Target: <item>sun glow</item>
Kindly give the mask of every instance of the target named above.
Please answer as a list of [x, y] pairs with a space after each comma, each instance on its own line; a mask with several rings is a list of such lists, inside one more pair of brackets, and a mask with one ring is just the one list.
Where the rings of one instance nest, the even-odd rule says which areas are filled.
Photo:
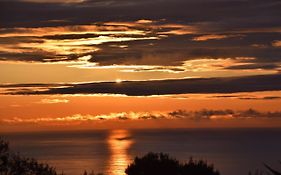
[[119, 79], [119, 78], [114, 81], [117, 83], [122, 83], [122, 79]]

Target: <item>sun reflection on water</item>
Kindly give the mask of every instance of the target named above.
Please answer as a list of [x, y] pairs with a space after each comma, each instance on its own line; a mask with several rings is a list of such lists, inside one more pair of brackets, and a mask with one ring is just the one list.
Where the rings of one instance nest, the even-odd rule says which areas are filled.
[[133, 141], [131, 138], [131, 135], [129, 131], [127, 130], [114, 130], [110, 132], [108, 139], [109, 148], [111, 152], [111, 156], [109, 162], [108, 174], [115, 175], [125, 175], [125, 170], [128, 165], [130, 162], [130, 157], [127, 152], [131, 145], [132, 145]]

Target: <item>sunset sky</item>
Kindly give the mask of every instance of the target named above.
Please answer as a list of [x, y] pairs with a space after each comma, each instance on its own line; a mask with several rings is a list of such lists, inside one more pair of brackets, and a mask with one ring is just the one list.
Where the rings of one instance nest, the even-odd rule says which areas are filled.
[[281, 2], [277, 0], [135, 0], [0, 0], [0, 131], [60, 130], [130, 128], [165, 128], [240, 127], [281, 127]]

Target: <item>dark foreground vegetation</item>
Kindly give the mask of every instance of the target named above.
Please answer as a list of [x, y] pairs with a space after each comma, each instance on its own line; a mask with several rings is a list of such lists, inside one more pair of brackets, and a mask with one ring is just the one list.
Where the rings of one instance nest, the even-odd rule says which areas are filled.
[[188, 163], [181, 163], [177, 160], [169, 157], [169, 155], [160, 153], [148, 153], [148, 154], [141, 158], [136, 157], [133, 163], [129, 165], [125, 172], [129, 175], [221, 175], [218, 171], [214, 169], [213, 165], [209, 165], [205, 162], [201, 160], [199, 161], [195, 161], [191, 158]]
[[29, 158], [24, 157], [10, 151], [8, 142], [4, 141], [5, 140], [0, 139], [0, 175], [57, 175], [55, 168], [49, 166], [48, 164], [38, 163], [35, 159]]
[[[129, 165], [125, 171], [126, 175], [220, 175], [220, 173], [215, 169], [213, 165], [209, 165], [207, 162], [200, 160], [195, 162], [192, 158], [186, 163], [181, 163], [177, 160], [168, 156], [168, 154], [158, 153], [149, 153], [142, 157], [136, 157], [133, 162]], [[39, 163], [36, 159], [28, 158], [24, 157], [17, 153], [10, 151], [8, 142], [7, 142], [0, 138], [0, 175], [64, 175], [64, 173], [58, 173], [55, 168], [48, 165], [49, 164]], [[267, 170], [266, 174], [263, 173], [265, 172], [257, 171], [253, 173], [250, 172], [249, 175], [267, 175], [271, 173], [270, 175], [281, 175], [281, 173], [273, 169], [265, 163], [264, 165]], [[81, 175], [102, 175], [100, 174], [96, 174], [93, 172], [87, 173], [86, 171]]]

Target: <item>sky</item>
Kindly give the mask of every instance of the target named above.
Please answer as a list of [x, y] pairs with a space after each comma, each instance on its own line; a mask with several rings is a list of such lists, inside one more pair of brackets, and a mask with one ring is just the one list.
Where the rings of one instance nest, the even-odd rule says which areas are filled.
[[281, 127], [281, 10], [281, 2], [276, 0], [114, 0], [0, 0], [0, 131], [60, 130], [130, 128], [150, 128], [263, 127]]

